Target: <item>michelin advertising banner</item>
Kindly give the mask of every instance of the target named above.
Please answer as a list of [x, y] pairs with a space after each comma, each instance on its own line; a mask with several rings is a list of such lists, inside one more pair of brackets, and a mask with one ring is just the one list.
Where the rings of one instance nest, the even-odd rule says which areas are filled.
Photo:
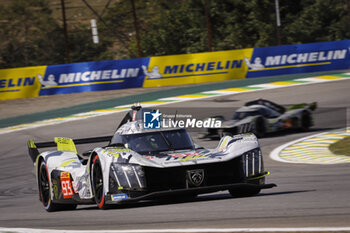
[[350, 40], [345, 40], [343, 41], [327, 42], [307, 44], [292, 45], [278, 46], [274, 47], [256, 48], [254, 50], [251, 59], [246, 59], [245, 63], [248, 67], [248, 71], [246, 75], [247, 78], [251, 78], [267, 76], [299, 73], [303, 73], [334, 70], [349, 69], [350, 63]]
[[146, 66], [149, 62], [149, 58], [143, 58], [141, 59], [135, 59], [111, 61], [92, 62], [61, 65], [56, 65], [48, 66], [45, 73], [45, 76], [41, 78], [42, 87], [39, 93], [40, 96], [45, 95], [62, 94], [79, 92], [123, 89], [127, 88], [142, 87], [144, 75], [141, 69], [142, 66]]
[[35, 97], [39, 96], [83, 92], [90, 91], [111, 90], [129, 88], [164, 86], [212, 82], [237, 79], [262, 77], [267, 76], [322, 71], [349, 69], [350, 63], [350, 40], [342, 41], [280, 46], [250, 49], [245, 49], [192, 54], [176, 55], [134, 59], [79, 63], [31, 67], [0, 70], [0, 100]]
[[244, 79], [247, 71], [247, 67], [244, 63], [244, 58], [246, 57], [250, 58], [253, 51], [253, 49], [243, 49], [239, 50], [235, 50], [214, 52], [169, 56], [152, 57], [149, 65], [147, 69], [144, 69], [145, 76], [143, 87], [165, 86], [183, 84], [189, 84], [211, 82], [238, 79]]
[[39, 93], [41, 86], [42, 86], [39, 81], [38, 77], [45, 75], [46, 66], [37, 66], [35, 67], [18, 68], [8, 69], [4, 69], [0, 70], [0, 100], [14, 99], [21, 98], [28, 98], [37, 97]]

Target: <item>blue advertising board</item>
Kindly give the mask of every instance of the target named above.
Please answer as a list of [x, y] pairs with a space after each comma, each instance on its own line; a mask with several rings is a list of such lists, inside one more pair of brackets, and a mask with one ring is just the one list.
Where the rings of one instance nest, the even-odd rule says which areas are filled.
[[94, 62], [78, 63], [59, 65], [48, 65], [44, 77], [39, 77], [39, 80], [42, 86], [39, 94], [40, 96], [47, 95], [73, 93], [90, 91], [113, 90], [118, 89], [142, 87], [144, 79], [144, 74], [141, 68], [143, 66], [148, 66], [150, 58], [141, 58], [137, 59], [118, 60]]
[[[237, 79], [289, 74], [349, 69], [350, 63], [350, 40], [269, 47], [260, 48], [210, 52], [210, 53], [189, 54], [119, 60], [52, 65], [40, 67], [22, 68], [3, 70], [2, 75], [0, 88], [3, 94], [2, 99], [20, 98], [38, 96], [94, 91], [111, 90], [142, 87], [178, 85], [193, 83], [201, 83]], [[177, 76], [169, 76], [169, 72], [176, 72]], [[22, 84], [26, 87], [19, 88]]]
[[248, 66], [246, 77], [249, 78], [276, 75], [322, 71], [349, 69], [350, 63], [350, 40], [342, 40], [344, 41], [324, 42], [308, 44], [289, 45], [272, 47], [258, 48], [254, 48], [252, 56], [250, 60], [245, 58], [246, 65]]

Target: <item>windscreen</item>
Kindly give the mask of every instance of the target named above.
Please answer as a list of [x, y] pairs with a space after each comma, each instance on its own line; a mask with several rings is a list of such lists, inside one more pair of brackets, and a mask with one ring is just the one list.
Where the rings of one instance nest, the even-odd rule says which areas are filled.
[[235, 120], [240, 120], [245, 118], [249, 116], [254, 116], [259, 114], [258, 111], [249, 111], [245, 112], [235, 112], [232, 119]]
[[151, 132], [134, 134], [124, 135], [115, 135], [112, 140], [110, 144], [117, 144], [121, 143], [124, 144], [128, 144], [128, 148], [129, 148], [141, 154], [150, 154], [164, 151], [168, 151], [190, 149], [194, 149], [194, 146], [192, 140], [189, 135], [185, 129], [178, 129], [174, 130], [166, 131]]

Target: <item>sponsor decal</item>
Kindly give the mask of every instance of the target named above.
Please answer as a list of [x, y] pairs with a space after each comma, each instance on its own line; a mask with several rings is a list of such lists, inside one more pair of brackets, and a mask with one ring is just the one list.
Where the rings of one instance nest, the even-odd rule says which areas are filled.
[[115, 157], [117, 158], [121, 155], [122, 155], [127, 152], [129, 152], [132, 150], [128, 149], [106, 149], [102, 150], [102, 153], [106, 153], [107, 155], [111, 157]]
[[59, 188], [58, 188], [60, 185], [58, 180], [54, 179], [52, 181], [53, 186], [53, 190], [54, 198], [57, 199], [59, 198]]
[[20, 78], [2, 79], [0, 81], [0, 88], [10, 88], [23, 87], [30, 86], [34, 85], [35, 81], [35, 77], [18, 77]]
[[155, 156], [150, 155], [146, 155], [143, 157], [149, 160], [152, 160], [156, 158]]
[[47, 95], [79, 92], [92, 91], [109, 90], [136, 87], [141, 87], [144, 79], [144, 75], [141, 69], [142, 66], [148, 65], [149, 58], [138, 58], [140, 59], [119, 60], [94, 62], [76, 63], [61, 65], [54, 65], [48, 66], [44, 77], [38, 75], [38, 78], [42, 86], [40, 91], [40, 95]]
[[188, 185], [197, 187], [201, 185], [203, 183], [204, 179], [204, 169], [198, 169], [194, 170], [188, 170], [187, 173], [187, 179]]
[[126, 194], [114, 194], [112, 195], [111, 196], [111, 200], [114, 201], [119, 201], [125, 199], [127, 199], [128, 198]]
[[257, 48], [201, 53], [119, 60], [80, 63], [7, 69], [0, 70], [0, 100], [23, 98], [30, 98], [45, 95], [49, 95], [93, 91], [111, 90], [129, 88], [164, 86], [213, 82], [229, 80], [277, 75], [348, 69], [350, 65], [350, 40], [339, 41]]
[[[60, 85], [68, 84], [81, 83], [88, 83], [92, 81], [114, 80], [119, 79], [130, 78], [134, 78], [138, 76], [139, 72], [139, 68], [127, 68], [129, 69], [116, 70], [118, 69], [110, 70], [102, 70], [81, 72], [71, 73], [60, 73], [58, 79], [53, 74], [49, 74], [46, 82], [40, 76], [40, 83], [45, 87], [52, 87]], [[57, 79], [59, 82], [54, 81]]]
[[191, 54], [155, 57], [152, 57], [148, 66], [143, 66], [142, 69], [145, 76], [143, 87], [176, 85], [181, 84], [201, 83], [208, 82], [221, 81], [235, 79], [243, 79], [245, 76], [247, 68], [244, 64], [244, 57], [251, 57], [253, 49], [243, 49], [239, 50], [219, 51], [216, 52]]
[[14, 99], [21, 98], [28, 98], [37, 97], [39, 93], [41, 84], [37, 78], [37, 75], [43, 75], [45, 72], [46, 66], [38, 66], [36, 67], [32, 67], [9, 69], [4, 69], [0, 70], [0, 100]]
[[[174, 65], [169, 65], [165, 66], [163, 73], [167, 78], [173, 78], [184, 77], [183, 75], [186, 73], [194, 73], [201, 72], [200, 76], [211, 75], [221, 73], [228, 73], [228, 71], [226, 70], [240, 68], [242, 67], [243, 60], [228, 60], [224, 61], [197, 63], [184, 64]], [[145, 66], [142, 67], [144, 72], [148, 79], [158, 79], [163, 77], [158, 66], [154, 65], [150, 73]], [[215, 73], [211, 71], [219, 71]], [[184, 75], [187, 76], [194, 76], [193, 75]]]
[[49, 87], [56, 86], [58, 85], [56, 81], [55, 80], [55, 76], [53, 75], [49, 75], [46, 82], [45, 80], [44, 82], [42, 75], [38, 74], [37, 76], [39, 80], [39, 81], [43, 87]]
[[172, 162], [176, 161], [180, 161], [185, 162], [191, 160], [197, 160], [205, 158], [208, 158], [208, 154], [202, 154], [198, 152], [189, 152], [185, 153], [181, 153], [169, 154], [167, 158], [166, 157], [166, 161], [172, 161]]
[[148, 78], [149, 79], [153, 79], [162, 78], [162, 75], [158, 72], [160, 72], [160, 70], [158, 66], [153, 66], [152, 71], [149, 72], [146, 66], [142, 66], [143, 71], [144, 73]]
[[66, 199], [71, 198], [74, 193], [72, 187], [71, 183], [70, 174], [69, 172], [62, 172], [60, 175], [61, 187], [63, 198]]
[[[263, 69], [268, 68], [272, 66], [278, 66], [274, 68], [278, 68], [280, 66], [299, 64], [306, 64], [311, 63], [328, 61], [335, 60], [345, 59], [347, 52], [346, 48], [342, 50], [335, 50], [315, 52], [305, 53], [293, 53], [288, 55], [284, 54], [272, 56], [268, 56], [264, 58], [265, 62], [266, 63], [262, 64], [262, 58], [258, 57], [253, 58], [255, 63], [251, 63], [247, 57], [245, 57], [245, 62], [249, 69], [254, 70]], [[321, 63], [316, 65], [322, 65], [326, 63]], [[330, 64], [329, 62], [325, 64]]]
[[244, 61], [248, 69], [246, 77], [258, 77], [262, 76], [284, 74], [301, 73], [317, 71], [323, 71], [341, 69], [347, 69], [350, 64], [349, 59], [350, 47], [349, 40], [344, 41], [325, 42], [309, 44], [291, 45], [280, 46], [276, 47], [256, 48], [254, 50], [251, 59], [245, 56]]

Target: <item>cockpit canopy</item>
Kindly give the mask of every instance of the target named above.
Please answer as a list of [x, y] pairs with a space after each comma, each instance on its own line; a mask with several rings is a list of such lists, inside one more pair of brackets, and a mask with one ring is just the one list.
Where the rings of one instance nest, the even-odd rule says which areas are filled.
[[133, 150], [140, 154], [151, 154], [158, 153], [164, 151], [187, 150], [187, 149], [191, 150], [195, 148], [192, 140], [188, 132], [184, 129], [170, 129], [172, 130], [167, 130], [143, 132], [131, 134], [123, 134], [116, 132], [111, 141], [110, 145], [122, 144], [128, 148]]
[[281, 116], [279, 115], [281, 114], [274, 110], [262, 105], [252, 105], [248, 107], [246, 106], [239, 108], [234, 114], [232, 119], [235, 120], [241, 120], [247, 117], [260, 115], [265, 117], [268, 118], [275, 118]]

